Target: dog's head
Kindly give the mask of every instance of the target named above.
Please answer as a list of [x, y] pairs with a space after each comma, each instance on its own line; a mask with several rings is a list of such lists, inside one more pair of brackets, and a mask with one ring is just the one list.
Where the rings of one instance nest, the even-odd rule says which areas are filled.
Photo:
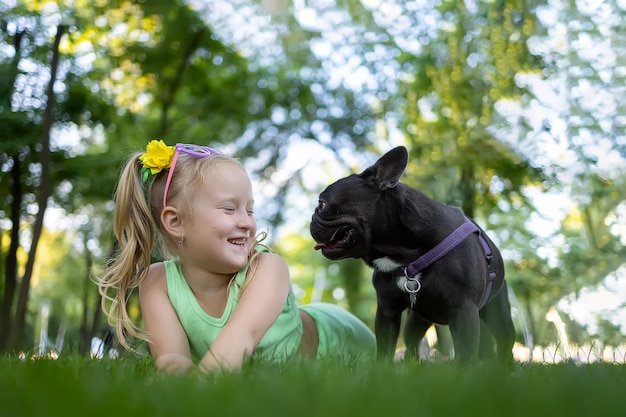
[[359, 174], [353, 174], [337, 181], [326, 188], [319, 196], [319, 203], [312, 217], [310, 232], [317, 243], [315, 248], [320, 249], [325, 257], [332, 260], [347, 258], [365, 258], [369, 252], [371, 243], [377, 240], [380, 233], [389, 232], [387, 223], [389, 216], [385, 215], [390, 210], [391, 195], [395, 190], [408, 162], [408, 153], [406, 147], [396, 147], [385, 154], [375, 163]]

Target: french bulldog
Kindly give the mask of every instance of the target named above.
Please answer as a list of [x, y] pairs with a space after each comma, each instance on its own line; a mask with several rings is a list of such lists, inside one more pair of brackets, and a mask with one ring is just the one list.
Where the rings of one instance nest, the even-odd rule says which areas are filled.
[[393, 357], [398, 340], [403, 312], [408, 309], [404, 325], [405, 359], [418, 359], [420, 341], [431, 324], [449, 325], [456, 360], [463, 364], [475, 362], [479, 358], [497, 357], [503, 362], [511, 362], [515, 333], [507, 291], [503, 261], [499, 251], [483, 230], [465, 216], [461, 209], [438, 202], [399, 181], [408, 163], [408, 150], [401, 146], [390, 150], [360, 174], [352, 174], [329, 185], [321, 194], [310, 224], [310, 232], [317, 244], [315, 248], [330, 260], [349, 258], [361, 259], [373, 269], [373, 283], [377, 298], [375, 330], [379, 358]]

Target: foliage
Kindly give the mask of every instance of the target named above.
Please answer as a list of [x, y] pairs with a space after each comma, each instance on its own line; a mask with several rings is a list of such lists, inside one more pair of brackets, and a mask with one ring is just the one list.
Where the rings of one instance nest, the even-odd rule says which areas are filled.
[[[68, 301], [80, 297], [82, 338], [99, 326], [96, 298], [75, 284], [95, 265], [103, 265], [114, 244], [111, 234], [111, 200], [120, 166], [131, 151], [143, 148], [150, 139], [213, 145], [242, 158], [259, 187], [258, 217], [270, 233], [270, 241], [290, 262], [295, 284], [301, 288], [304, 303], [314, 294], [315, 275], [324, 275], [326, 285], [315, 297], [344, 304], [369, 323], [373, 315], [373, 296], [368, 269], [355, 260], [329, 263], [316, 253], [303, 223], [324, 183], [360, 169], [394, 144], [408, 145], [411, 162], [403, 180], [442, 202], [460, 206], [484, 225], [504, 250], [508, 278], [522, 305], [538, 342], [552, 338], [550, 325], [542, 317], [566, 295], [597, 284], [623, 267], [625, 199], [624, 97], [621, 90], [626, 72], [623, 5], [614, 1], [580, 2], [553, 0], [438, 1], [314, 0], [303, 2], [264, 0], [137, 2], [110, 0], [63, 2], [24, 0], [0, 5], [0, 205], [2, 318], [15, 310], [15, 298], [21, 282], [28, 283], [21, 255], [38, 246], [30, 226], [46, 206], [36, 200], [45, 167], [50, 169], [51, 208], [62, 208], [75, 228], [53, 246], [43, 240], [37, 266], [54, 272], [50, 294], [34, 291], [27, 323], [29, 333], [36, 326], [40, 300], [55, 298], [53, 323], [76, 317], [54, 292], [65, 287]], [[59, 44], [60, 62], [54, 90], [54, 106], [47, 107], [45, 95], [56, 28], [67, 28]], [[42, 134], [46, 110], [52, 111], [50, 163], [42, 164]], [[619, 340], [619, 332], [602, 321], [600, 339]], [[327, 171], [318, 155], [323, 153], [341, 168]], [[74, 263], [81, 273], [67, 277], [65, 265]], [[556, 227], [544, 227], [543, 217], [551, 217]]]
[[[518, 84], [529, 88], [532, 94], [519, 121], [527, 129], [514, 146], [519, 152], [532, 158], [533, 164], [547, 174], [549, 181], [526, 187], [528, 194], [539, 194], [538, 201], [544, 201], [544, 207], [538, 207], [529, 215], [529, 219], [540, 220], [555, 205], [561, 213], [561, 227], [554, 230], [544, 230], [529, 237], [533, 247], [524, 249], [522, 243], [516, 245], [520, 255], [512, 267], [517, 271], [525, 269], [522, 259], [528, 259], [533, 268], [519, 276], [516, 287], [537, 305], [551, 305], [568, 293], [580, 294], [581, 289], [595, 287], [607, 278], [614, 276], [623, 264], [625, 249], [623, 235], [615, 225], [621, 221], [626, 197], [624, 185], [626, 170], [621, 111], [626, 105], [621, 89], [626, 64], [623, 55], [626, 42], [621, 29], [626, 17], [622, 7], [615, 1], [577, 2], [554, 0], [538, 7], [536, 13], [542, 24], [528, 42], [529, 50], [541, 59], [545, 68], [541, 74], [526, 74], [517, 78]], [[508, 114], [507, 119], [513, 123], [515, 118]]]
[[321, 301], [339, 304], [373, 327], [374, 307], [376, 303], [375, 294], [370, 283], [371, 270], [359, 260], [349, 259], [338, 262], [331, 262], [311, 249], [312, 247], [310, 238], [299, 235], [289, 235], [283, 234], [272, 247], [287, 260], [296, 296], [299, 304], [304, 304]]
[[[17, 237], [30, 231], [16, 229], [28, 215], [27, 206], [37, 213], [37, 206], [33, 204], [36, 187], [42, 180], [37, 133], [41, 128], [41, 116], [45, 109], [40, 89], [28, 88], [42, 83], [39, 72], [45, 73], [49, 25], [66, 25], [70, 29], [59, 47], [63, 55], [55, 106], [50, 176], [54, 202], [69, 212], [90, 214], [96, 221], [82, 229], [86, 242], [101, 241], [94, 247], [102, 257], [111, 251], [104, 247], [111, 233], [96, 219], [109, 216], [108, 204], [114, 190], [118, 169], [131, 150], [141, 149], [150, 138], [163, 137], [169, 142], [211, 143], [244, 158], [255, 155], [258, 175], [271, 175], [285, 156], [281, 151], [296, 132], [308, 136], [314, 118], [327, 134], [338, 135], [350, 124], [350, 115], [324, 110], [332, 93], [316, 97], [307, 81], [300, 79], [295, 71], [275, 65], [261, 66], [250, 62], [237, 51], [220, 41], [199, 15], [183, 2], [159, 3], [98, 2], [88, 7], [81, 3], [39, 3], [24, 0], [13, 8], [3, 8], [0, 17], [6, 29], [2, 39], [9, 50], [19, 39], [24, 40], [24, 47], [14, 46], [14, 56], [5, 55], [2, 70], [17, 76], [14, 83], [9, 77], [2, 96], [9, 99], [0, 112], [0, 121], [11, 139], [3, 142], [0, 152], [3, 173], [15, 172], [14, 180], [0, 183], [7, 191], [0, 202], [2, 210], [16, 234], [11, 239], [17, 245]], [[264, 214], [273, 225], [281, 219], [281, 190], [292, 185], [297, 175], [288, 182], [278, 185], [274, 198], [278, 204], [268, 206]], [[21, 320], [7, 320], [14, 299], [12, 291], [4, 291], [3, 327]], [[21, 281], [28, 290], [30, 275], [20, 276], [8, 269], [4, 275], [11, 288]], [[21, 186], [19, 201], [14, 189], [8, 190], [9, 183]], [[339, 92], [345, 103], [351, 103], [350, 92]], [[279, 114], [290, 114], [289, 118], [279, 123]], [[38, 70], [27, 71], [24, 61]], [[9, 249], [7, 259], [16, 259]], [[33, 240], [31, 249], [39, 243]]]

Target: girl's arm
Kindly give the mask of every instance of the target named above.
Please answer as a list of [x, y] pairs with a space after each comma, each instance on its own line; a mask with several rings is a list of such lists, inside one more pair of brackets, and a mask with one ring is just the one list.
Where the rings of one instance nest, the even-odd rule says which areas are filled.
[[257, 268], [246, 287], [232, 315], [199, 365], [200, 370], [206, 372], [223, 369], [230, 370], [240, 369], [246, 357], [250, 356], [266, 332], [276, 320], [284, 307], [291, 286], [288, 268], [285, 262], [279, 255], [272, 253], [264, 253], [260, 255]]
[[187, 337], [168, 296], [164, 265], [160, 263], [152, 264], [147, 276], [139, 286], [139, 295], [141, 308], [145, 329], [150, 339], [149, 347], [158, 370], [173, 371], [186, 371], [195, 367], [193, 362]]

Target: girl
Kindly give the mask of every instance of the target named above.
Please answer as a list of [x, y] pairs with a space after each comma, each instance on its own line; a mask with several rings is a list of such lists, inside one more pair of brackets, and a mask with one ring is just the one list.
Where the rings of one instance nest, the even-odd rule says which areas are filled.
[[[123, 169], [116, 193], [114, 231], [121, 249], [100, 279], [99, 288], [103, 298], [102, 306], [122, 345], [130, 349], [127, 334], [147, 341], [158, 370], [176, 371], [197, 368], [204, 373], [219, 369], [238, 370], [248, 357], [280, 362], [299, 357], [372, 358], [375, 354], [375, 337], [366, 325], [348, 312], [332, 304], [318, 303], [297, 307], [291, 287], [288, 268], [281, 257], [260, 245], [256, 235], [251, 182], [243, 165], [235, 159], [207, 147], [182, 144], [167, 146], [161, 141], [150, 141], [144, 154], [134, 154]], [[133, 325], [126, 309], [129, 293], [138, 286], [145, 333]], [[150, 265], [155, 242], [168, 260]]]

